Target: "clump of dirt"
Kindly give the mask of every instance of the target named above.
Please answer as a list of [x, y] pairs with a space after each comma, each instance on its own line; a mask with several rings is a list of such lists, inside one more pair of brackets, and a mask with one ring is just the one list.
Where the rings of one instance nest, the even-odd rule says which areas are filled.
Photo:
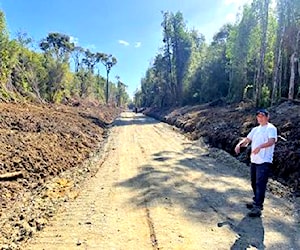
[[[144, 110], [144, 113], [178, 127], [192, 139], [205, 138], [206, 142], [212, 146], [225, 150], [243, 162], [249, 163], [250, 159], [250, 147], [246, 148], [238, 157], [234, 152], [234, 148], [240, 139], [248, 134], [252, 127], [257, 126], [255, 114], [256, 109], [252, 103], [243, 102], [229, 105], [219, 99], [218, 101], [206, 104], [195, 106], [190, 106], [179, 108], [171, 108], [160, 109], [156, 108]], [[293, 190], [295, 195], [300, 195], [300, 104], [289, 102], [284, 102], [277, 106], [269, 109], [270, 113], [270, 122], [274, 124], [277, 128], [279, 137], [275, 149], [273, 167], [273, 178], [288, 186]]]
[[[34, 230], [40, 230], [45, 223], [46, 218], [52, 216], [55, 209], [46, 200], [54, 200], [53, 196], [66, 198], [63, 194], [67, 189], [77, 185], [68, 179], [58, 179], [49, 184], [48, 182], [63, 173], [76, 167], [82, 172], [90, 172], [89, 168], [84, 166], [85, 161], [91, 157], [93, 153], [97, 151], [107, 136], [106, 127], [114, 121], [121, 111], [114, 107], [96, 105], [91, 103], [77, 103], [76, 107], [64, 105], [26, 104], [0, 103], [0, 191], [0, 223], [0, 248], [15, 248], [20, 241], [30, 236]], [[40, 202], [31, 198], [39, 193], [44, 193]], [[28, 209], [31, 206], [39, 209], [38, 213]]]

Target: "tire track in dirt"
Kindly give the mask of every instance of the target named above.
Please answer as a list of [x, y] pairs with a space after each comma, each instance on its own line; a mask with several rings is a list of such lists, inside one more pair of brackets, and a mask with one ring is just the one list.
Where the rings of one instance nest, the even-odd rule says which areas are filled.
[[[153, 249], [158, 250], [160, 249], [156, 235], [155, 231], [155, 227], [152, 219], [150, 210], [147, 204], [147, 200], [145, 198], [144, 201], [144, 205], [145, 215], [149, 229], [149, 238], [151, 242]], [[136, 133], [133, 133], [134, 144], [136, 145], [136, 149], [133, 151], [136, 153], [134, 154], [139, 156], [138, 159], [135, 159], [135, 162], [140, 161], [139, 159], [144, 159], [148, 158], [146, 156], [145, 149], [138, 139], [139, 136], [141, 136], [138, 132], [134, 132]], [[136, 127], [137, 126], [133, 124], [134, 122], [134, 120], [130, 123], [132, 127]], [[135, 131], [139, 131], [138, 128], [134, 128]]]
[[[147, 203], [149, 202], [144, 198], [145, 211], [148, 225], [150, 234], [150, 238], [153, 248], [153, 249], [160, 250], [157, 238], [155, 231], [155, 229], [152, 217], [151, 216], [150, 210]], [[141, 144], [141, 143], [137, 141], [137, 144], [140, 150], [141, 154], [144, 157], [142, 158], [146, 158], [145, 151], [145, 150]]]
[[[147, 220], [150, 232], [150, 239], [152, 243], [153, 248], [157, 250], [159, 250], [160, 249], [155, 230], [155, 226], [153, 220], [151, 216], [151, 210], [148, 204], [150, 202], [144, 197], [145, 208]], [[137, 140], [138, 147], [140, 148], [141, 154], [143, 157], [143, 158], [148, 160], [148, 155], [144, 152], [146, 152], [146, 150], [139, 140], [138, 142]], [[137, 134], [141, 137], [144, 135], [137, 129]], [[159, 132], [158, 131], [154, 129], [155, 132]], [[155, 125], [152, 127], [155, 128]], [[150, 143], [150, 141], [147, 142]]]
[[[153, 191], [153, 196], [148, 202], [148, 206], [153, 219], [153, 223], [158, 232], [156, 233], [159, 244], [164, 249], [199, 249], [199, 245], [201, 245], [197, 231], [197, 229], [192, 233], [193, 230], [186, 229], [190, 226], [195, 229], [194, 225], [185, 224], [178, 212], [183, 213], [182, 208], [178, 208], [178, 201], [176, 196], [165, 194], [158, 189]], [[187, 140], [183, 136], [176, 133], [170, 129], [170, 127], [162, 123], [151, 126], [146, 126], [141, 130], [137, 130], [137, 134], [142, 138], [141, 142], [147, 141], [147, 143], [141, 146], [146, 153], [144, 157], [147, 158], [147, 163], [146, 168], [153, 168], [153, 172], [159, 172], [160, 170], [165, 168], [159, 164], [155, 162], [165, 162], [170, 164], [170, 169], [174, 166], [176, 166], [176, 162], [189, 156], [185, 151], [186, 147], [185, 144], [189, 144]], [[169, 179], [178, 179], [178, 177], [169, 170], [165, 170], [168, 171]], [[171, 191], [177, 188], [175, 187], [170, 187]], [[217, 249], [227, 249], [225, 246]], [[166, 215], [164, 209], [169, 210]], [[201, 249], [208, 249], [204, 245]], [[202, 152], [202, 150], [198, 148], [199, 152]], [[176, 207], [176, 212], [172, 211]], [[177, 221], [181, 221], [178, 223], [172, 223]], [[155, 177], [153, 177], [153, 181], [155, 182]], [[166, 221], [165, 223], [161, 223], [161, 221]], [[151, 177], [151, 173], [149, 173], [149, 177]], [[151, 182], [149, 187], [151, 190]], [[162, 203], [158, 205], [157, 203]]]
[[[240, 249], [252, 245], [261, 248], [265, 243], [266, 249], [283, 249], [292, 248], [297, 249], [297, 238], [294, 224], [293, 213], [291, 209], [292, 204], [285, 200], [275, 197], [271, 194], [267, 194], [266, 207], [267, 207], [264, 218], [252, 219], [246, 216], [248, 210], [244, 208], [244, 203], [251, 199], [251, 194], [248, 174], [243, 168], [242, 164], [226, 153], [218, 155], [218, 161], [206, 156], [215, 156], [201, 147], [201, 143], [188, 142], [181, 138], [181, 135], [175, 134], [171, 129], [165, 129], [165, 126], [160, 123], [153, 125], [151, 129], [161, 138], [159, 139], [153, 134], [146, 140], [141, 140], [148, 142], [144, 150], [146, 152], [162, 152], [163, 150], [176, 151], [175, 157], [180, 162], [182, 156], [188, 160], [184, 162], [185, 167], [197, 170], [204, 171], [201, 180], [203, 188], [198, 198], [193, 200], [201, 199], [212, 211], [214, 215], [207, 213], [208, 216], [215, 217], [216, 222], [214, 226], [211, 226], [211, 230], [216, 231], [221, 239], [225, 236], [225, 240], [221, 241], [216, 240], [214, 247], [219, 246], [215, 249], [229, 249], [229, 247], [224, 246], [233, 239], [237, 239], [232, 244], [233, 249]], [[169, 249], [177, 249], [175, 244], [168, 244], [160, 238], [168, 233], [162, 234], [157, 222], [157, 214], [152, 211], [153, 222], [156, 229], [157, 238], [160, 245]], [[211, 249], [205, 245], [206, 241], [200, 240], [198, 244], [190, 245], [184, 242], [184, 249], [199, 249], [200, 244], [202, 249]], [[168, 152], [164, 152], [158, 157], [158, 153], [152, 153], [152, 158], [160, 159], [168, 161]], [[231, 230], [234, 235], [226, 234], [222, 236], [224, 232], [220, 232], [215, 226]], [[220, 190], [216, 193], [219, 197], [212, 199], [210, 189]], [[144, 136], [148, 134], [144, 126], [143, 129], [136, 132]], [[175, 229], [185, 235], [183, 226]], [[175, 201], [169, 200], [172, 205], [178, 203], [175, 196]], [[192, 176], [196, 173], [192, 173], [190, 177], [197, 182], [197, 178]], [[197, 212], [192, 212], [192, 216], [198, 218]], [[205, 233], [204, 237], [209, 238], [211, 233]], [[221, 195], [226, 189], [231, 191], [225, 192], [225, 196]], [[280, 226], [274, 227], [275, 220]], [[170, 171], [169, 175], [173, 178], [174, 174]], [[167, 229], [174, 228], [174, 224]], [[179, 217], [174, 219], [182, 221]], [[213, 244], [209, 239], [209, 245]], [[172, 167], [176, 168], [176, 163]], [[283, 220], [278, 218], [286, 218]], [[266, 226], [264, 230], [264, 222]], [[194, 241], [198, 241], [195, 237]], [[175, 238], [172, 242], [176, 242]], [[149, 157], [148, 162], [151, 162]]]
[[[138, 154], [128, 154], [126, 147], [118, 142], [119, 138], [115, 137], [114, 133], [118, 133], [119, 127], [112, 128], [112, 135], [109, 142], [107, 159], [101, 167], [94, 178], [90, 179], [82, 190], [77, 199], [66, 206], [65, 211], [61, 211], [51, 223], [29, 243], [25, 249], [127, 249], [135, 249], [134, 245], [139, 244], [144, 249], [152, 249], [151, 245], [144, 212], [142, 216], [140, 215], [141, 211], [139, 211], [137, 217], [134, 209], [130, 205], [122, 203], [122, 192], [119, 192], [116, 183], [120, 181], [120, 176], [124, 174], [126, 169], [120, 169], [120, 157], [126, 157], [123, 160], [126, 166], [131, 166], [127, 162], [134, 163], [132, 167], [135, 168], [138, 163]], [[124, 127], [122, 136], [126, 136], [128, 128]], [[130, 134], [126, 141], [134, 140]], [[138, 148], [132, 149], [138, 153]]]

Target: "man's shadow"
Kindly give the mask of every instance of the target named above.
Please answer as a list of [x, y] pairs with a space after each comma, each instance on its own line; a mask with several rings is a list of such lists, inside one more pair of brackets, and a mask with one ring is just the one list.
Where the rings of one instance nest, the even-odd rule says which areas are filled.
[[232, 222], [228, 221], [218, 223], [218, 226], [221, 227], [225, 225], [229, 225], [231, 229], [237, 233], [238, 234], [238, 238], [235, 242], [230, 249], [233, 250], [242, 250], [247, 249], [252, 246], [252, 247], [256, 247], [257, 249], [261, 250], [265, 249], [264, 242], [264, 229], [262, 221], [263, 220], [259, 217], [252, 218], [248, 216], [245, 216], [240, 222], [239, 224], [235, 226]]

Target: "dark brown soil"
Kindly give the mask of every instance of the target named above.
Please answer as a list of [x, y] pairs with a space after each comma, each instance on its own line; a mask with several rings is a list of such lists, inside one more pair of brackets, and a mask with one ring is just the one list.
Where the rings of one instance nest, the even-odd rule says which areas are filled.
[[[176, 126], [184, 131], [193, 139], [197, 139], [202, 136], [211, 146], [223, 149], [236, 157], [243, 162], [249, 163], [249, 158], [250, 148], [245, 149], [241, 155], [236, 156], [234, 152], [234, 147], [242, 137], [246, 136], [252, 127], [257, 125], [255, 115], [256, 110], [251, 103], [241, 103], [233, 105], [228, 105], [221, 100], [207, 104], [190, 107], [185, 107], [178, 109], [148, 109], [144, 111], [146, 114]], [[295, 103], [285, 102], [277, 106], [270, 108], [270, 122], [274, 124], [278, 129], [278, 133], [279, 137], [276, 146], [273, 165], [273, 178], [288, 186], [294, 191], [295, 195], [300, 195], [300, 105]]]
[[[91, 171], [82, 164], [96, 151], [107, 136], [106, 128], [118, 115], [121, 111], [113, 107], [101, 106], [90, 103], [76, 103], [77, 107], [62, 105], [44, 105], [0, 103], [0, 129], [1, 135], [0, 140], [0, 226], [0, 249], [5, 249], [5, 243], [18, 243], [31, 234], [33, 230], [40, 230], [46, 218], [52, 216], [51, 203], [38, 204], [32, 197], [39, 193], [43, 193], [43, 203], [46, 199], [51, 200], [53, 195], [63, 196], [57, 192], [62, 192], [67, 188], [76, 186], [75, 181], [71, 183], [68, 179], [57, 179], [52, 186], [47, 186], [47, 182], [57, 177], [62, 173], [75, 167], [84, 172]], [[18, 173], [22, 174], [11, 178], [1, 178], [7, 174]]]

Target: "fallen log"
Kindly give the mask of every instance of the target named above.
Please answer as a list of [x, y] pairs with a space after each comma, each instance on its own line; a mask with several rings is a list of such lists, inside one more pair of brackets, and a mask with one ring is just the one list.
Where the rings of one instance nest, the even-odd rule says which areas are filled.
[[283, 97], [281, 97], [281, 100], [284, 101], [292, 102], [294, 104], [300, 104], [300, 100], [298, 99], [290, 99]]
[[16, 172], [7, 173], [3, 174], [0, 174], [0, 181], [3, 180], [15, 180], [15, 179], [23, 177], [23, 173], [22, 171], [18, 171]]

